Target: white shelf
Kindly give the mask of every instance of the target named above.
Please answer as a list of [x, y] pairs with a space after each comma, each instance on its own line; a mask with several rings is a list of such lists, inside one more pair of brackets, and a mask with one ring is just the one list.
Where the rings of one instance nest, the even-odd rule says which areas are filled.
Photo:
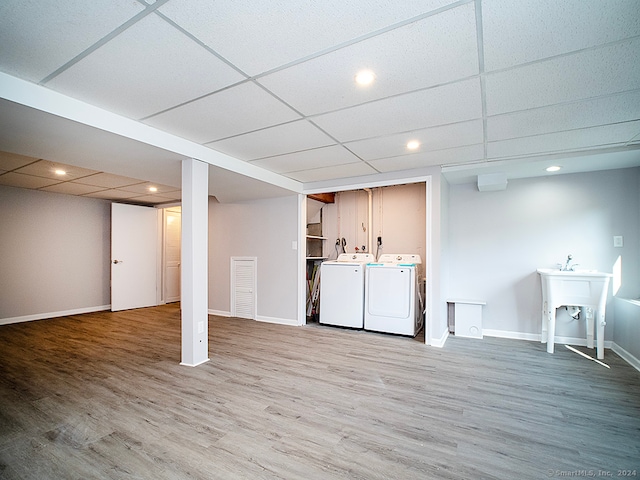
[[326, 240], [328, 239], [325, 237], [319, 236], [307, 235], [306, 238], [309, 239]]
[[325, 260], [329, 257], [306, 257], [307, 260]]

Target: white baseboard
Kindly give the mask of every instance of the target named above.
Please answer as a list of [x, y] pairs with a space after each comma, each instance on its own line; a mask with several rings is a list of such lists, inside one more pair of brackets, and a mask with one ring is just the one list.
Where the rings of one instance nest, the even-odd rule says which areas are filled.
[[[532, 341], [541, 342], [541, 334], [534, 334], [518, 332], [483, 329], [483, 336]], [[555, 344], [583, 346], [587, 346], [587, 338], [555, 336]], [[604, 348], [612, 348], [614, 342], [608, 341], [604, 341]]]
[[194, 364], [192, 364], [181, 362], [180, 363], [181, 366], [196, 367], [210, 361], [210, 359], [208, 358], [204, 360]]
[[273, 317], [258, 316], [257, 318], [256, 316], [256, 321], [260, 321], [261, 322], [279, 324], [291, 326], [298, 326], [298, 323], [296, 319], [285, 319]]
[[[561, 344], [581, 346], [586, 347], [587, 343], [586, 338], [566, 337], [561, 337], [555, 336], [555, 344]], [[612, 345], [612, 341], [604, 341], [604, 349], [610, 349]], [[596, 343], [594, 339], [594, 349]]]
[[111, 304], [99, 306], [88, 307], [63, 311], [43, 313], [23, 316], [0, 319], [0, 325], [5, 325], [24, 322], [47, 319], [66, 316], [109, 310], [111, 309]]
[[[254, 320], [262, 322], [294, 326], [298, 326], [297, 320], [293, 319], [285, 319], [273, 317], [259, 316]], [[216, 316], [227, 317], [232, 317], [231, 312], [218, 310], [209, 309], [207, 314]]]
[[541, 341], [541, 334], [534, 334], [518, 332], [486, 329], [482, 329], [483, 336], [495, 337], [500, 338], [514, 339], [532, 341]]
[[614, 342], [613, 342], [611, 347], [613, 351], [617, 354], [624, 360], [632, 366], [637, 370], [640, 371], [640, 360], [620, 346]]
[[449, 333], [448, 329], [445, 329], [445, 330], [442, 336], [438, 339], [431, 339], [431, 343], [428, 345], [433, 347], [440, 348], [444, 347], [446, 340], [448, 339]]

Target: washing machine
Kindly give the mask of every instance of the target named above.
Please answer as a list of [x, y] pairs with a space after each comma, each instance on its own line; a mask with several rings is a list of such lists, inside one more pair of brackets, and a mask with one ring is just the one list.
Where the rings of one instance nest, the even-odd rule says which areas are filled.
[[420, 255], [413, 254], [382, 254], [377, 262], [367, 263], [365, 278], [365, 306], [364, 329], [374, 331], [404, 335], [415, 336], [423, 328], [424, 318], [421, 296], [418, 267], [421, 263]]
[[364, 318], [364, 273], [366, 264], [375, 261], [375, 257], [368, 253], [345, 253], [339, 255], [335, 261], [326, 261], [321, 264], [320, 277], [320, 302], [319, 323], [329, 325], [354, 328], [363, 328]]

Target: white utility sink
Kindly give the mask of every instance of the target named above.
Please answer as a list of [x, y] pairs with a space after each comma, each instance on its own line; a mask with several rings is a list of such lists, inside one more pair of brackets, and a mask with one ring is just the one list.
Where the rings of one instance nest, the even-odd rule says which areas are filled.
[[587, 331], [587, 347], [594, 348], [594, 309], [597, 313], [597, 359], [604, 359], [604, 341], [605, 311], [609, 285], [612, 274], [589, 270], [564, 271], [557, 269], [538, 269], [537, 271], [541, 278], [543, 302], [541, 343], [547, 343], [547, 353], [554, 353], [556, 309], [562, 306], [580, 306], [586, 311]]

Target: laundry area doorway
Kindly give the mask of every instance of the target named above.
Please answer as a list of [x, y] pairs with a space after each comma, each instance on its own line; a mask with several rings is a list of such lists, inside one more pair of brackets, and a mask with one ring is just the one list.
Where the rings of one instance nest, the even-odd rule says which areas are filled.
[[420, 182], [335, 192], [333, 203], [307, 196], [307, 322], [321, 322], [320, 299], [322, 295], [322, 263], [330, 264], [340, 259], [340, 255], [347, 254], [351, 257], [367, 255], [373, 256], [376, 263], [383, 255], [403, 256], [402, 264], [410, 261], [405, 258], [420, 259], [420, 261], [409, 260], [415, 264], [416, 278], [415, 290], [420, 293], [414, 302], [420, 315], [421, 329], [426, 300], [426, 274], [428, 270], [427, 227], [427, 196], [428, 184]]

